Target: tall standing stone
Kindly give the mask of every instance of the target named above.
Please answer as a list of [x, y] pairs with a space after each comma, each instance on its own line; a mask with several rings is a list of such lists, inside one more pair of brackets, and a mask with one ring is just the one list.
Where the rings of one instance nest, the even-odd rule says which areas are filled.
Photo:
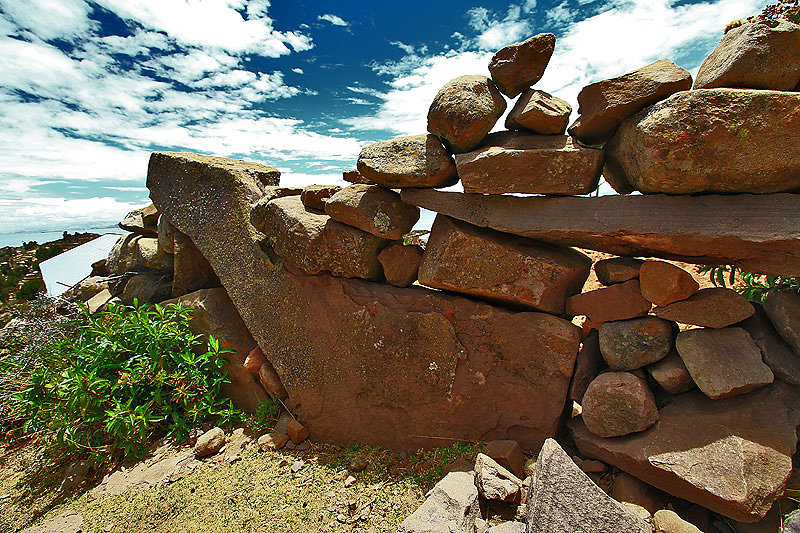
[[491, 59], [488, 67], [493, 80], [501, 92], [510, 98], [515, 97], [541, 79], [553, 53], [556, 39], [552, 33], [543, 33], [534, 36], [522, 42], [518, 42], [507, 46], [496, 52]]
[[434, 134], [401, 137], [368, 145], [361, 150], [357, 164], [358, 170], [363, 177], [370, 182], [388, 188], [413, 187], [443, 187], [454, 185], [458, 180], [452, 156], [447, 152], [441, 142]]

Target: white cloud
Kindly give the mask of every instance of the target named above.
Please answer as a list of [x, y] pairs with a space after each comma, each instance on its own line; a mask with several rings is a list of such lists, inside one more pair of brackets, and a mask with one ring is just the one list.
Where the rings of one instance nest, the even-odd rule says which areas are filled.
[[297, 74], [304, 74], [304, 72], [302, 68], [296, 67], [297, 68], [293, 68], [292, 71], [293, 72]]
[[348, 23], [338, 16], [333, 14], [323, 14], [325, 15], [318, 16], [318, 20], [326, 21], [336, 26], [348, 26]]
[[470, 44], [482, 50], [490, 50], [495, 51], [504, 46], [530, 37], [532, 29], [531, 18], [528, 13], [535, 8], [536, 2], [528, 1], [521, 6], [512, 4], [506, 12], [505, 17], [501, 19], [495, 16], [493, 12], [483, 7], [478, 7], [468, 10], [466, 14], [469, 24], [478, 34]]
[[0, 12], [4, 13], [17, 24], [20, 28], [28, 30], [45, 40], [51, 40], [60, 38], [69, 40], [85, 35], [94, 24], [87, 18], [91, 7], [83, 0], [0, 0]]
[[342, 171], [335, 173], [323, 173], [317, 174], [293, 172], [288, 169], [281, 169], [281, 186], [290, 187], [303, 187], [314, 184], [327, 185], [336, 185], [345, 186], [350, 184], [342, 179]]
[[45, 230], [60, 230], [66, 228], [86, 228], [87, 221], [95, 225], [114, 225], [129, 211], [141, 205], [146, 197], [139, 202], [133, 203], [122, 202], [112, 197], [96, 197], [80, 199], [69, 199], [57, 197], [50, 197], [19, 199], [0, 199], [0, 208], [5, 214], [0, 220], [0, 233], [9, 233], [24, 228], [28, 231]]

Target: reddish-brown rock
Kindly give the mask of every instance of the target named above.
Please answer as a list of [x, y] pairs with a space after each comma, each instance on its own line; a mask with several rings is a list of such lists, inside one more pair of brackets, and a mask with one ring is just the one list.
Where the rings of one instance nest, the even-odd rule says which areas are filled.
[[658, 421], [658, 411], [652, 393], [643, 379], [629, 372], [607, 372], [600, 375], [591, 382], [582, 401], [582, 418], [589, 430], [596, 435], [606, 437], [620, 436], [645, 430]]
[[668, 354], [673, 344], [673, 328], [674, 324], [651, 316], [604, 323], [599, 327], [599, 342], [601, 354], [609, 367], [615, 370], [635, 370], [660, 360]]
[[691, 89], [692, 79], [690, 73], [666, 59], [662, 59], [639, 69], [615, 78], [594, 83], [583, 88], [578, 96], [580, 117], [569, 127], [569, 134], [590, 145], [600, 144], [612, 137], [622, 121], [642, 109], [668, 97], [674, 93]]
[[651, 304], [641, 296], [638, 280], [631, 280], [626, 282], [586, 292], [569, 297], [566, 302], [566, 313], [573, 316], [580, 315], [585, 315], [594, 323], [599, 324], [607, 322], [639, 317], [647, 314], [651, 308]]
[[443, 187], [454, 185], [458, 180], [452, 156], [447, 152], [437, 136], [430, 134], [407, 136], [371, 144], [363, 148], [359, 155], [357, 165], [359, 173], [369, 182], [388, 188], [413, 187]]
[[547, 245], [526, 239], [480, 228], [439, 215], [433, 225], [419, 270], [419, 281], [422, 285], [459, 292], [491, 300], [563, 315], [566, 298], [579, 292], [588, 277], [591, 261], [588, 257], [572, 249]]
[[167, 253], [174, 253], [174, 238], [175, 228], [169, 221], [166, 216], [160, 216], [158, 220], [157, 229], [158, 246]]
[[777, 331], [780, 335], [788, 344], [792, 346], [796, 354], [800, 355], [800, 295], [797, 291], [791, 290], [770, 293], [764, 300], [764, 309], [770, 320]]
[[325, 211], [332, 219], [360, 229], [381, 238], [393, 240], [399, 239], [410, 231], [419, 218], [419, 208], [402, 202], [398, 193], [373, 185], [354, 184], [344, 188], [329, 198], [325, 204]]
[[723, 328], [737, 323], [753, 315], [754, 309], [752, 305], [740, 295], [731, 289], [719, 287], [701, 289], [687, 299], [675, 302], [663, 307], [655, 307], [654, 312], [658, 317], [684, 324], [715, 328]]
[[659, 361], [647, 367], [647, 371], [656, 382], [666, 391], [672, 394], [679, 394], [690, 390], [696, 386], [683, 361], [674, 348], [668, 355]]
[[764, 362], [768, 365], [777, 378], [794, 385], [800, 385], [800, 357], [792, 349], [779, 335], [768, 318], [763, 306], [753, 303], [756, 312], [752, 316], [737, 325], [742, 328], [750, 334], [754, 341], [760, 348]]
[[588, 386], [591, 382], [598, 374], [604, 363], [600, 350], [598, 333], [595, 329], [585, 338], [575, 364], [574, 372], [570, 386], [568, 398], [580, 404]]
[[358, 170], [343, 171], [343, 179], [348, 182], [358, 184], [370, 184], [371, 182], [361, 175]]
[[324, 212], [326, 200], [343, 188], [337, 185], [310, 185], [303, 188], [301, 195], [301, 202], [308, 208], [316, 209]]
[[544, 135], [560, 135], [564, 133], [568, 124], [572, 108], [568, 102], [540, 90], [526, 89], [517, 100], [505, 119], [505, 127], [510, 130], [525, 130]]
[[221, 286], [219, 280], [209, 263], [192, 242], [190, 238], [176, 229], [173, 233], [173, 249], [174, 253], [173, 268], [172, 297], [177, 297], [197, 290], [217, 287]]
[[295, 419], [291, 419], [287, 424], [287, 433], [289, 437], [295, 444], [299, 444], [305, 440], [309, 437], [309, 431], [299, 422]]
[[262, 195], [257, 204], [263, 205], [274, 199], [289, 196], [297, 196], [301, 195], [304, 189], [300, 187], [287, 187], [272, 185], [264, 186]]
[[514, 43], [503, 48], [494, 54], [491, 59], [488, 67], [493, 80], [501, 92], [510, 98], [515, 97], [541, 79], [553, 53], [556, 39], [552, 33], [541, 33], [521, 42]]
[[599, 282], [607, 286], [639, 278], [639, 272], [644, 261], [640, 259], [625, 257], [616, 257], [597, 261], [594, 265], [594, 269]]
[[378, 260], [381, 262], [387, 282], [398, 287], [406, 287], [411, 285], [417, 280], [419, 267], [425, 250], [420, 245], [405, 245], [398, 243], [393, 244], [382, 250], [378, 256]]
[[477, 147], [505, 111], [507, 106], [506, 102], [493, 82], [484, 76], [469, 75], [456, 78], [445, 84], [435, 97], [429, 109], [427, 119], [429, 132], [437, 136], [452, 153], [466, 152]]
[[672, 264], [660, 261], [647, 261], [641, 267], [639, 275], [640, 286], [643, 297], [657, 306], [664, 306], [674, 302], [688, 298], [699, 289], [699, 284], [688, 272]]
[[261, 451], [274, 451], [283, 448], [289, 440], [288, 435], [274, 432], [270, 432], [258, 438], [257, 443]]
[[243, 368], [247, 371], [253, 374], [259, 374], [260, 368], [267, 361], [264, 354], [260, 347], [257, 346], [249, 352], [244, 361]]
[[744, 329], [737, 327], [717, 329], [693, 329], [680, 332], [676, 339], [676, 348], [693, 380], [704, 394], [713, 399], [721, 399], [743, 394], [774, 381], [773, 371], [763, 362], [760, 349]]
[[508, 470], [520, 479], [524, 479], [525, 475], [524, 469], [525, 463], [525, 459], [520, 446], [516, 441], [510, 440], [495, 440], [486, 443], [482, 452]]
[[[640, 112], [626, 120], [606, 147], [606, 166], [604, 173], [608, 182], [621, 194], [636, 190], [648, 193], [687, 194], [702, 193], [755, 193], [760, 194], [798, 191], [800, 184], [800, 120], [794, 116], [800, 101], [800, 94], [792, 92], [733, 89], [700, 89], [679, 93]], [[682, 150], [672, 149], [679, 143]], [[773, 157], [764, 157], [768, 152]]]
[[530, 133], [505, 131], [489, 134], [476, 150], [456, 155], [456, 164], [465, 192], [494, 194], [507, 193], [551, 194], [574, 195], [588, 194], [596, 189], [603, 166], [603, 151], [582, 146], [568, 136], [556, 135], [538, 135]]
[[280, 379], [271, 363], [265, 359], [258, 372], [259, 381], [270, 396], [275, 399], [282, 400], [288, 399], [288, 394]]
[[660, 410], [658, 423], [647, 431], [623, 437], [603, 438], [593, 435], [579, 418], [568, 423], [577, 446], [583, 456], [595, 458], [618, 467], [651, 485], [673, 495], [696, 503], [735, 520], [755, 522], [765, 515], [777, 497], [782, 494], [792, 470], [792, 459], [797, 441], [795, 429], [800, 422], [800, 393], [796, 387], [778, 383], [755, 390], [748, 395], [722, 400], [711, 400], [697, 390], [676, 396]]
[[151, 204], [143, 208], [136, 209], [128, 213], [122, 221], [118, 224], [120, 228], [138, 235], [149, 237], [157, 237], [157, 225], [159, 217], [159, 211]]
[[778, 19], [743, 24], [726, 32], [718, 46], [704, 61], [699, 70], [694, 85], [694, 89], [707, 88], [732, 87], [792, 91], [800, 80], [800, 27], [785, 20]]

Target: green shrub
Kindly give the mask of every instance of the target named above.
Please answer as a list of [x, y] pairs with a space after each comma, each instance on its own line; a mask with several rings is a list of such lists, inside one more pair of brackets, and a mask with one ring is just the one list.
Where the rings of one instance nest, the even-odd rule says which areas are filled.
[[29, 301], [35, 299], [37, 295], [45, 290], [45, 286], [43, 280], [39, 278], [32, 278], [25, 281], [17, 292], [17, 297], [23, 300], [27, 300]]
[[709, 265], [698, 268], [698, 272], [709, 274], [710, 281], [716, 286], [726, 287], [726, 282], [737, 292], [750, 301], [761, 303], [766, 296], [773, 292], [789, 290], [800, 290], [800, 278], [771, 275], [765, 275], [744, 271], [737, 267], [724, 265]]
[[221, 398], [220, 387], [229, 380], [217, 358], [231, 350], [221, 349], [217, 340], [210, 336], [207, 351], [201, 348], [200, 336], [194, 335], [188, 328], [189, 310], [177, 304], [140, 306], [135, 301], [133, 307], [113, 306], [108, 312], [92, 315], [84, 314], [75, 334], [45, 348], [41, 363], [33, 370], [27, 387], [15, 396], [18, 414], [24, 419], [27, 431], [44, 430], [56, 448], [70, 452], [86, 453], [95, 464], [121, 459], [141, 457], [152, 439], [163, 434], [184, 441], [191, 429], [209, 420], [226, 426], [241, 418], [241, 412], [233, 408], [230, 400]]

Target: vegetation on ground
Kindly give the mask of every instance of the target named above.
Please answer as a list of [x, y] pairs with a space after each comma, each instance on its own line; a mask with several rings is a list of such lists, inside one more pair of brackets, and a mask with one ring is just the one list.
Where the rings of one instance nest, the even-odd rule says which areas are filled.
[[747, 19], [751, 22], [781, 18], [795, 23], [800, 24], [800, 0], [777, 0], [777, 3], [769, 4], [765, 6], [761, 13]]
[[722, 287], [729, 286], [748, 300], [754, 302], [761, 303], [767, 295], [773, 292], [792, 290], [800, 291], [800, 278], [774, 275], [764, 275], [745, 271], [735, 266], [721, 265], [708, 265], [698, 268], [698, 272], [702, 274], [708, 274], [711, 281], [715, 286]]

